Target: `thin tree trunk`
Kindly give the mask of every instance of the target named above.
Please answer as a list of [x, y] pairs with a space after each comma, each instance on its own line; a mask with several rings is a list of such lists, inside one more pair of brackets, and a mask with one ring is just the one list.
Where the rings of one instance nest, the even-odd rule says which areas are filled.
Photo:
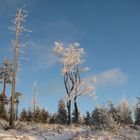
[[70, 98], [67, 102], [68, 115], [68, 125], [70, 125], [71, 121], [71, 100]]
[[3, 93], [2, 94], [2, 114], [3, 112], [5, 107], [5, 103], [6, 91], [6, 78], [4, 78]]
[[11, 128], [14, 128], [14, 104], [15, 96], [16, 82], [17, 70], [18, 64], [18, 60], [19, 46], [19, 41], [18, 43], [19, 39], [20, 27], [21, 10], [19, 10], [17, 18], [18, 22], [17, 25], [16, 29], [17, 27], [16, 32], [15, 46], [15, 50], [14, 65], [13, 75], [12, 88], [11, 103], [10, 117], [9, 124]]
[[17, 100], [16, 107], [16, 121], [18, 118], [18, 102]]
[[79, 116], [78, 108], [77, 103], [77, 96], [75, 96], [74, 99], [74, 106], [75, 110], [76, 122], [78, 122]]
[[33, 104], [33, 123], [35, 120], [35, 118], [36, 106], [37, 108], [36, 103], [36, 82], [34, 82], [34, 87], [33, 88], [34, 92], [33, 90], [34, 95]]
[[[15, 90], [16, 78], [16, 74], [13, 74], [13, 79], [12, 86], [12, 90], [11, 103], [10, 116], [10, 120], [9, 124], [11, 128], [14, 128], [14, 113], [15, 115], [14, 110], [14, 106], [15, 94]], [[14, 71], [14, 73], [15, 73], [15, 72]]]

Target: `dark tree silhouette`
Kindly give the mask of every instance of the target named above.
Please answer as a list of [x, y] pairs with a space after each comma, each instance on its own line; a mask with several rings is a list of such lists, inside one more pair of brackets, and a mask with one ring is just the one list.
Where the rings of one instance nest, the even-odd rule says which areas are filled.
[[0, 109], [1, 112], [1, 114], [4, 118], [5, 110], [5, 105], [9, 103], [8, 102], [6, 94], [6, 84], [11, 84], [12, 80], [11, 81], [13, 69], [12, 65], [9, 61], [8, 59], [4, 58], [2, 66], [0, 68], [0, 82], [3, 83], [3, 89], [1, 99], [1, 104], [2, 102], [1, 107], [1, 111]]

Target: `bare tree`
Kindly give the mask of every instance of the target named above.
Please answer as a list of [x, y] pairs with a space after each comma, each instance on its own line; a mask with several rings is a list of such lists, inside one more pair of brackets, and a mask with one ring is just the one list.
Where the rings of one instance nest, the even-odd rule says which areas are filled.
[[15, 101], [14, 103], [15, 98], [16, 82], [17, 75], [18, 65], [19, 51], [20, 43], [19, 45], [19, 40], [21, 33], [28, 31], [30, 31], [26, 29], [24, 24], [25, 24], [26, 19], [27, 15], [27, 11], [24, 10], [20, 8], [20, 9], [17, 10], [17, 13], [15, 19], [11, 22], [15, 25], [13, 25], [10, 27], [8, 28], [15, 33], [15, 40], [13, 42], [14, 48], [15, 46], [14, 62], [13, 78], [12, 83], [12, 89], [11, 102], [10, 117], [9, 125], [13, 128], [14, 126], [14, 105]]

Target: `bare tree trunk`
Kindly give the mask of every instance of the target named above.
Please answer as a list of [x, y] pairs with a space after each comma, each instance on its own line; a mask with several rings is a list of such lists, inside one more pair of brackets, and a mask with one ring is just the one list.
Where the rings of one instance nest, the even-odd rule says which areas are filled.
[[33, 122], [35, 120], [35, 116], [36, 108], [37, 107], [36, 104], [36, 82], [34, 82], [33, 91], [34, 95], [33, 104]]
[[3, 93], [2, 94], [2, 114], [5, 108], [5, 103], [6, 91], [6, 78], [4, 78]]
[[71, 100], [70, 98], [67, 102], [68, 115], [68, 125], [70, 125], [71, 121]]
[[16, 75], [15, 76], [15, 72], [14, 70], [13, 78], [12, 86], [12, 90], [11, 103], [10, 116], [10, 120], [9, 124], [11, 128], [14, 128], [14, 107], [15, 93], [15, 89], [16, 79], [14, 78]]
[[18, 65], [18, 60], [19, 46], [19, 41], [18, 43], [19, 39], [20, 27], [21, 9], [20, 11], [19, 9], [17, 18], [18, 20], [16, 29], [16, 33], [15, 46], [15, 50], [14, 65], [13, 75], [12, 88], [11, 103], [10, 118], [9, 124], [11, 128], [14, 128], [14, 104], [15, 96], [16, 82], [17, 69]]
[[16, 121], [18, 118], [18, 102], [17, 100], [16, 107]]

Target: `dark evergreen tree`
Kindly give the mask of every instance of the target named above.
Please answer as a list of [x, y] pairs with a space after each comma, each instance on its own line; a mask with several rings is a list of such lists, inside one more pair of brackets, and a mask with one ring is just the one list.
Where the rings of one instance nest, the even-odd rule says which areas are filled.
[[34, 121], [37, 122], [41, 122], [41, 110], [37, 107], [34, 113]]
[[28, 115], [27, 110], [24, 108], [21, 112], [20, 116], [20, 120], [23, 121], [27, 121]]
[[51, 114], [49, 117], [49, 123], [51, 124], [55, 124], [57, 121], [56, 117], [57, 119], [57, 114], [53, 113], [55, 114]]
[[[4, 120], [8, 121], [8, 114], [6, 110], [5, 105], [4, 107], [2, 102], [3, 102], [3, 96], [4, 95], [0, 94], [0, 119], [4, 119]], [[5, 98], [4, 100], [7, 101], [8, 101], [6, 97]]]
[[33, 114], [30, 108], [28, 110], [27, 117], [27, 121], [31, 122], [33, 119]]
[[75, 123], [79, 123], [80, 116], [80, 112], [78, 111], [78, 107], [76, 112], [75, 109], [73, 110], [72, 115], [72, 122]]
[[140, 125], [140, 98], [138, 97], [137, 96], [138, 101], [136, 105], [135, 114], [135, 123], [136, 125]]
[[114, 120], [115, 121], [118, 123], [119, 123], [120, 117], [118, 111], [118, 109], [114, 107], [114, 103], [113, 105], [112, 101], [109, 101], [109, 111], [108, 112]]
[[49, 114], [44, 108], [41, 110], [41, 122], [43, 123], [47, 123], [48, 122]]
[[58, 106], [57, 117], [57, 123], [62, 124], [66, 124], [67, 123], [67, 119], [68, 117], [65, 103], [63, 99], [59, 100]]
[[0, 66], [0, 83], [3, 83], [3, 90], [1, 96], [1, 101], [0, 99], [1, 104], [0, 113], [1, 114], [0, 117], [3, 119], [7, 120], [7, 116], [5, 104], [6, 106], [8, 103], [6, 92], [6, 86], [7, 84], [11, 84], [11, 80], [13, 72], [12, 64], [10, 63], [8, 59], [4, 59], [3, 62], [2, 66]]
[[91, 124], [94, 125], [100, 125], [100, 120], [101, 112], [99, 107], [97, 105], [95, 109], [94, 109], [92, 113]]
[[84, 124], [89, 125], [90, 125], [91, 121], [91, 117], [89, 112], [87, 110], [86, 115], [84, 118]]
[[97, 107], [96, 107], [94, 111], [92, 113], [92, 125], [94, 125], [96, 129], [104, 129], [108, 131], [114, 131], [115, 127], [116, 129], [116, 124], [112, 117], [110, 116], [108, 112], [106, 107], [104, 106], [100, 107], [101, 108]]

